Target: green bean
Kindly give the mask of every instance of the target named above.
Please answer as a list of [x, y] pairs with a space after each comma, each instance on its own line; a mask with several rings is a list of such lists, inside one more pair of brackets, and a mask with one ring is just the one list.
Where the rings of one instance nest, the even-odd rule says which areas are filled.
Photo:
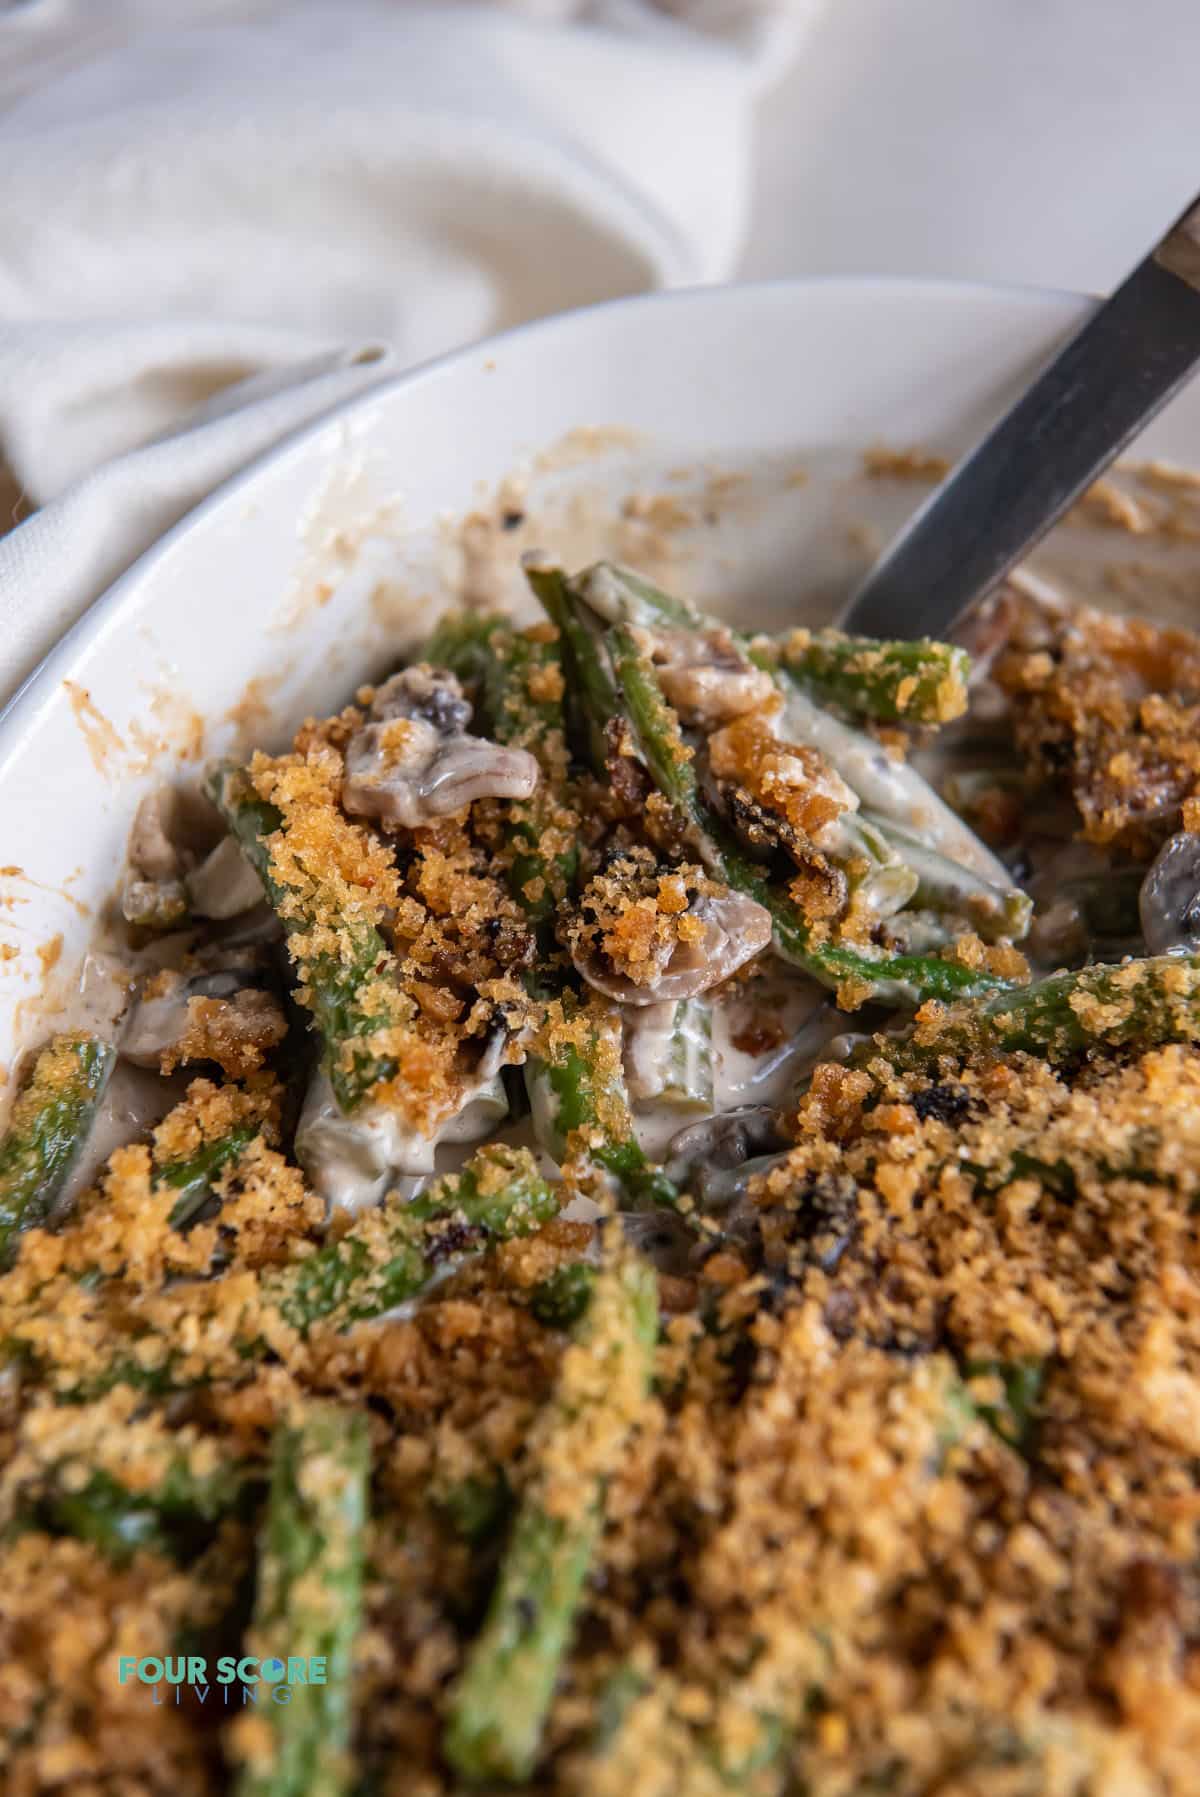
[[1031, 898], [1018, 888], [997, 886], [960, 863], [947, 858], [926, 846], [920, 837], [892, 822], [866, 813], [863, 820], [876, 826], [894, 845], [917, 879], [912, 898], [916, 907], [957, 914], [967, 920], [984, 940], [995, 941], [1002, 937], [1021, 941], [1028, 931], [1033, 909]]
[[963, 648], [927, 639], [891, 641], [852, 636], [828, 628], [817, 632], [797, 631], [775, 640], [772, 647], [782, 666], [816, 698], [854, 716], [884, 722], [941, 726], [966, 712], [970, 659]]
[[67, 1535], [98, 1548], [107, 1559], [120, 1564], [145, 1551], [168, 1557], [172, 1550], [171, 1540], [161, 1518], [152, 1507], [132, 1502], [125, 1493], [112, 1491], [96, 1480], [79, 1493], [63, 1494], [39, 1506], [32, 1519], [32, 1525], [56, 1534]]
[[189, 916], [189, 901], [183, 882], [176, 880], [129, 880], [122, 895], [122, 914], [127, 922], [138, 928], [160, 933], [179, 928]]
[[[636, 1141], [618, 1058], [608, 1067], [599, 1030], [582, 1031], [580, 1038], [557, 1043], [545, 1056], [531, 1055], [526, 1062], [526, 1080], [547, 1151], [561, 1161], [567, 1151], [568, 1138], [577, 1130], [586, 1136], [590, 1158], [612, 1175], [627, 1198], [636, 1205], [675, 1204], [677, 1195], [660, 1170], [652, 1166]], [[493, 729], [528, 716], [527, 691], [520, 676], [527, 652], [560, 648], [570, 673], [576, 667], [575, 653], [586, 630], [575, 617], [576, 631], [563, 633], [556, 645], [539, 645], [526, 638], [509, 639], [524, 646], [512, 665], [519, 673], [515, 681], [507, 670], [505, 658], [478, 619], [473, 621], [460, 655], [444, 630], [428, 649], [483, 684]], [[555, 778], [561, 784], [562, 701], [544, 701], [540, 707], [534, 737], [551, 768], [551, 793]], [[561, 577], [532, 570], [529, 577], [557, 627], [572, 616]], [[562, 865], [555, 888], [574, 873], [574, 861]], [[598, 678], [600, 663], [589, 664]]]
[[1022, 989], [995, 993], [978, 1004], [955, 1004], [902, 1034], [877, 1036], [857, 1047], [850, 1058], [852, 1066], [866, 1066], [882, 1055], [897, 1072], [935, 1067], [940, 1057], [997, 1059], [1023, 1050], [1054, 1063], [1067, 1062], [1090, 1048], [1150, 1048], [1168, 1043], [1200, 1041], [1200, 956], [1166, 955], [1112, 965], [1097, 964], [1075, 971], [1057, 973]]
[[[777, 667], [772, 652], [759, 649], [735, 632], [731, 633], [750, 661], [771, 675], [784, 701], [782, 738], [815, 747], [869, 808], [897, 823], [920, 831], [933, 848], [972, 868], [986, 879], [1004, 886], [1008, 871], [907, 762], [893, 762], [878, 743], [816, 703], [788, 670]], [[650, 629], [705, 629], [716, 623], [628, 570], [611, 564], [599, 564], [572, 580], [571, 586], [596, 613], [610, 623], [635, 625]]]
[[1037, 1414], [1045, 1379], [1045, 1365], [1037, 1360], [1007, 1362], [992, 1360], [972, 1360], [964, 1367], [964, 1378], [969, 1381], [985, 1378], [998, 1381], [1002, 1392], [995, 1403], [983, 1400], [969, 1393], [974, 1410], [999, 1439], [1028, 1459], [1033, 1453], [1037, 1427]]
[[708, 1114], [713, 1110], [714, 1078], [712, 1035], [712, 1003], [702, 997], [676, 1001], [669, 1048], [660, 1091], [646, 1095], [673, 1109], [693, 1110]]
[[244, 1150], [261, 1132], [261, 1125], [255, 1121], [236, 1125], [224, 1136], [204, 1144], [192, 1156], [160, 1167], [155, 1174], [155, 1188], [172, 1188], [178, 1193], [168, 1219], [173, 1228], [183, 1228], [196, 1214], [213, 1193], [214, 1179], [225, 1167], [236, 1160]]
[[713, 1110], [714, 1076], [711, 1000], [702, 996], [629, 1009], [625, 1032], [624, 1057], [629, 1076], [629, 1090], [639, 1103], [652, 1101], [673, 1110], [709, 1113]]
[[687, 602], [669, 594], [632, 570], [614, 563], [600, 562], [573, 578], [570, 583], [588, 606], [609, 624], [627, 624], [649, 629], [672, 628], [687, 630], [701, 629], [713, 622]]
[[634, 734], [656, 785], [692, 830], [697, 848], [713, 876], [750, 896], [769, 910], [777, 953], [826, 985], [844, 991], [859, 1004], [869, 998], [914, 1006], [932, 997], [947, 999], [992, 990], [1004, 983], [995, 976], [940, 959], [856, 949], [815, 937], [800, 911], [737, 846], [701, 796], [692, 760], [682, 741], [676, 716], [665, 702], [651, 662], [626, 626], [615, 626], [610, 633], [614, 659]]
[[[596, 1704], [597, 1719], [587, 1755], [568, 1782], [569, 1790], [585, 1793], [596, 1785], [605, 1792], [644, 1787], [654, 1797], [671, 1797], [677, 1792], [690, 1797], [721, 1797], [730, 1791], [759, 1793], [763, 1797], [778, 1790], [784, 1752], [794, 1735], [781, 1716], [761, 1707], [739, 1683], [721, 1693], [718, 1707], [729, 1720], [736, 1718], [738, 1747], [732, 1751], [717, 1728], [699, 1726], [688, 1714], [680, 1681], [665, 1671], [650, 1679], [628, 1663], [616, 1668], [600, 1691]], [[642, 1775], [646, 1740], [654, 1740], [654, 1774], [647, 1780]], [[602, 1764], [604, 1773], [597, 1781], [595, 1774]]]
[[606, 724], [620, 714], [617, 690], [597, 632], [561, 569], [529, 567], [525, 573], [530, 585], [559, 634], [564, 669], [567, 679], [568, 707], [577, 740], [585, 746], [587, 760], [598, 775], [604, 771], [607, 754]]
[[881, 919], [895, 916], [915, 897], [920, 883], [918, 875], [879, 826], [861, 813], [845, 812], [828, 827], [834, 845], [828, 853], [846, 872], [848, 889], [862, 909]]
[[578, 860], [576, 824], [567, 783], [567, 759], [561, 652], [558, 640], [545, 641], [513, 629], [509, 618], [494, 615], [490, 620], [474, 621], [464, 654], [458, 655], [446, 644], [445, 664], [465, 679], [473, 677], [482, 685], [485, 722], [498, 742], [528, 750], [539, 763], [541, 778], [531, 798], [509, 802], [505, 810], [510, 889], [533, 923], [542, 929], [544, 949], [552, 945], [552, 925], [557, 907], [573, 883]]
[[[441, 1177], [411, 1203], [394, 1197], [364, 1214], [341, 1236], [261, 1276], [257, 1293], [233, 1328], [240, 1354], [266, 1353], [274, 1317], [303, 1336], [320, 1323], [337, 1330], [377, 1317], [397, 1304], [422, 1293], [439, 1274], [456, 1266], [464, 1255], [499, 1241], [531, 1234], [558, 1212], [560, 1198], [540, 1176], [530, 1152], [498, 1144], [483, 1146], [459, 1173]], [[97, 1373], [57, 1388], [58, 1396], [78, 1403], [122, 1384], [158, 1395], [203, 1383], [205, 1373], [188, 1367], [186, 1356], [171, 1348], [163, 1355], [141, 1354], [135, 1338]], [[180, 1317], [190, 1315], [194, 1304], [184, 1286], [178, 1295]]]
[[[531, 571], [529, 577], [551, 616], [569, 619], [573, 646], [572, 677], [584, 690], [584, 707], [593, 735], [592, 766], [602, 776], [608, 751], [604, 731], [605, 723], [623, 715], [624, 704], [610, 671], [606, 646], [586, 620], [586, 606], [558, 571]], [[848, 812], [837, 821], [838, 843], [833, 855], [846, 869], [850, 890], [879, 917], [887, 917], [902, 909], [916, 890], [918, 880], [879, 829]], [[621, 579], [635, 582], [637, 592], [655, 596], [657, 590], [621, 569]], [[677, 607], [693, 628], [698, 620], [679, 603], [659, 594], [660, 603]], [[648, 600], [638, 615], [658, 619]], [[605, 569], [592, 570], [598, 580]]]
[[366, 1417], [332, 1404], [313, 1404], [299, 1419], [280, 1426], [274, 1438], [272, 1476], [259, 1559], [255, 1607], [250, 1639], [260, 1658], [299, 1657], [311, 1668], [314, 1658], [324, 1661], [324, 1682], [293, 1687], [291, 1702], [264, 1706], [269, 1745], [256, 1747], [244, 1763], [237, 1786], [238, 1797], [347, 1797], [354, 1781], [350, 1753], [352, 1722], [352, 1663], [361, 1617], [370, 1451]]
[[595, 1706], [595, 1723], [591, 1744], [592, 1753], [603, 1755], [618, 1738], [632, 1707], [650, 1688], [647, 1679], [632, 1663], [625, 1661], [618, 1664], [605, 1680], [597, 1695]]
[[374, 1317], [424, 1290], [442, 1267], [486, 1243], [531, 1234], [558, 1212], [558, 1198], [538, 1173], [530, 1151], [498, 1144], [482, 1147], [459, 1173], [442, 1177], [415, 1201], [390, 1199], [313, 1253], [263, 1278], [263, 1298], [292, 1327], [304, 1335], [320, 1321], [339, 1328]]
[[116, 1060], [116, 1049], [92, 1035], [65, 1035], [55, 1038], [36, 1058], [29, 1082], [16, 1099], [0, 1149], [0, 1265], [12, 1253], [18, 1233], [43, 1223], [63, 1190], [86, 1139], [100, 1099]]
[[528, 1779], [537, 1761], [544, 1724], [564, 1654], [568, 1648], [602, 1522], [606, 1487], [621, 1458], [649, 1386], [658, 1317], [656, 1282], [651, 1268], [620, 1253], [599, 1272], [592, 1297], [564, 1360], [559, 1383], [533, 1443], [535, 1471], [519, 1509], [483, 1626], [451, 1695], [444, 1750], [454, 1771], [471, 1781]]
[[445, 668], [456, 674], [463, 683], [474, 685], [482, 681], [493, 635], [498, 627], [511, 627], [511, 620], [497, 613], [458, 609], [444, 613], [417, 659], [435, 668]]
[[591, 1300], [597, 1275], [596, 1267], [586, 1262], [572, 1262], [558, 1268], [535, 1285], [530, 1295], [530, 1308], [534, 1316], [547, 1327], [563, 1329], [572, 1327], [581, 1319]]
[[[361, 1041], [379, 1031], [380, 1017], [362, 1003], [363, 988], [390, 958], [386, 943], [371, 924], [347, 921], [342, 931], [346, 953], [325, 949], [311, 956], [304, 969], [308, 1001], [322, 1038], [324, 1062], [339, 1105], [347, 1113], [356, 1107], [375, 1084], [395, 1074], [394, 1062], [371, 1052]], [[277, 882], [272, 871], [271, 838], [285, 827], [280, 812], [257, 795], [245, 771], [226, 761], [211, 769], [204, 787], [260, 878], [288, 936], [305, 936], [317, 922], [299, 894]]]
[[650, 1162], [636, 1139], [619, 1054], [610, 1032], [580, 1013], [574, 1029], [553, 1031], [542, 1053], [526, 1062], [526, 1079], [538, 1140], [559, 1165], [579, 1150], [612, 1177], [633, 1208], [676, 1207], [679, 1193], [659, 1167]]
[[172, 1554], [181, 1531], [198, 1522], [213, 1522], [234, 1509], [257, 1476], [256, 1468], [223, 1462], [205, 1474], [196, 1474], [185, 1450], [172, 1456], [163, 1479], [152, 1489], [135, 1491], [108, 1469], [93, 1469], [81, 1485], [65, 1483], [61, 1469], [56, 1469], [51, 1485], [34, 1510], [35, 1519], [53, 1529], [93, 1543], [114, 1560], [122, 1560], [141, 1550]]

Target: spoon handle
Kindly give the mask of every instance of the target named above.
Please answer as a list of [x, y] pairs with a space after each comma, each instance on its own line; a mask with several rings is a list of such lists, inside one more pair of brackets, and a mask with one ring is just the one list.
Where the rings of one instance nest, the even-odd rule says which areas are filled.
[[847, 631], [890, 636], [943, 636], [962, 612], [1001, 579], [1122, 451], [1190, 375], [1200, 355], [1200, 200], [1193, 203], [1106, 303], [1102, 303], [977, 448], [966, 456], [917, 512], [869, 572], [840, 620]]

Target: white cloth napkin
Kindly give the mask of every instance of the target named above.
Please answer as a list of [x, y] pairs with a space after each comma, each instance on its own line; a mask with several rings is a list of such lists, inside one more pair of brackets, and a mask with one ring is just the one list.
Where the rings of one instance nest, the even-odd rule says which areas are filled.
[[9, 694], [93, 598], [207, 491], [284, 435], [387, 373], [530, 317], [646, 288], [718, 280], [732, 269], [745, 221], [752, 100], [790, 52], [817, 0], [514, 0], [429, 6], [398, 0], [29, 0], [0, 19], [0, 451], [39, 513], [0, 541], [0, 699]]

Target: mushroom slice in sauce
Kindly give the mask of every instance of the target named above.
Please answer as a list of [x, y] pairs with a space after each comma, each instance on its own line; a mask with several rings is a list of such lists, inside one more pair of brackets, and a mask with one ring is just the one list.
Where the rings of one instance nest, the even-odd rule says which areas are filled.
[[696, 1254], [697, 1236], [681, 1216], [664, 1209], [641, 1213], [622, 1213], [621, 1221], [624, 1234], [639, 1254], [650, 1260], [660, 1274], [683, 1278], [691, 1270]]
[[695, 866], [662, 867], [647, 850], [634, 849], [611, 858], [589, 883], [568, 931], [569, 953], [578, 972], [595, 989], [628, 1005], [651, 1005], [691, 998], [721, 983], [769, 944], [772, 931], [770, 914], [754, 900], [714, 882]]
[[393, 1106], [366, 1104], [350, 1116], [339, 1108], [325, 1071], [318, 1071], [310, 1084], [296, 1131], [296, 1154], [319, 1196], [325, 1200], [329, 1214], [340, 1209], [353, 1213], [379, 1201], [398, 1178], [419, 1178], [434, 1173], [436, 1150], [443, 1145], [465, 1145], [487, 1138], [508, 1114], [508, 1101], [502, 1078], [498, 1075], [469, 1087], [458, 1110], [430, 1136], [406, 1126]]
[[261, 1065], [266, 1052], [282, 1041], [288, 1029], [283, 1009], [274, 995], [247, 983], [243, 971], [234, 969], [191, 975], [168, 971], [157, 974], [130, 1014], [119, 1048], [123, 1057], [134, 1065], [169, 1072], [178, 1065], [201, 1060], [214, 1060], [235, 1078]]
[[233, 837], [227, 835], [187, 877], [186, 886], [192, 909], [198, 915], [216, 920], [226, 920], [251, 910], [264, 899], [265, 893], [261, 880]]
[[765, 709], [776, 703], [773, 677], [750, 663], [726, 628], [712, 628], [703, 630], [648, 631], [659, 681], [665, 696], [685, 724], [709, 728], [745, 714]]
[[127, 846], [127, 859], [135, 875], [146, 881], [165, 881], [179, 879], [184, 871], [181, 855], [173, 839], [175, 796], [170, 788], [160, 787], [145, 796], [138, 805]]
[[1176, 950], [1193, 950], [1200, 947], [1200, 835], [1180, 831], [1165, 842], [1146, 875], [1139, 892], [1139, 912], [1146, 945], [1152, 955]]
[[454, 674], [422, 665], [393, 676], [374, 696], [371, 720], [352, 736], [346, 748], [342, 800], [345, 810], [413, 830], [483, 799], [526, 799], [533, 793], [540, 773], [533, 755], [465, 732], [472, 711]]
[[669, 1177], [692, 1194], [705, 1212], [723, 1211], [743, 1195], [750, 1178], [772, 1166], [788, 1146], [775, 1111], [765, 1106], [746, 1106], [687, 1126], [671, 1140], [666, 1167]]

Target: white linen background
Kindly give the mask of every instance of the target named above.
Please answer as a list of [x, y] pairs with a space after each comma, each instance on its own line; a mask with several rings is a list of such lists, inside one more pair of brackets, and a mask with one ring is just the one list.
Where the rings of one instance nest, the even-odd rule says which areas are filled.
[[819, 0], [491, 0], [491, 5], [365, 0], [30, 0], [0, 16], [0, 451], [36, 513], [0, 541], [0, 701], [9, 694], [92, 599], [207, 491], [291, 430], [397, 369], [533, 316], [648, 288], [717, 280], [731, 272], [746, 232], [752, 104], [790, 55]]

